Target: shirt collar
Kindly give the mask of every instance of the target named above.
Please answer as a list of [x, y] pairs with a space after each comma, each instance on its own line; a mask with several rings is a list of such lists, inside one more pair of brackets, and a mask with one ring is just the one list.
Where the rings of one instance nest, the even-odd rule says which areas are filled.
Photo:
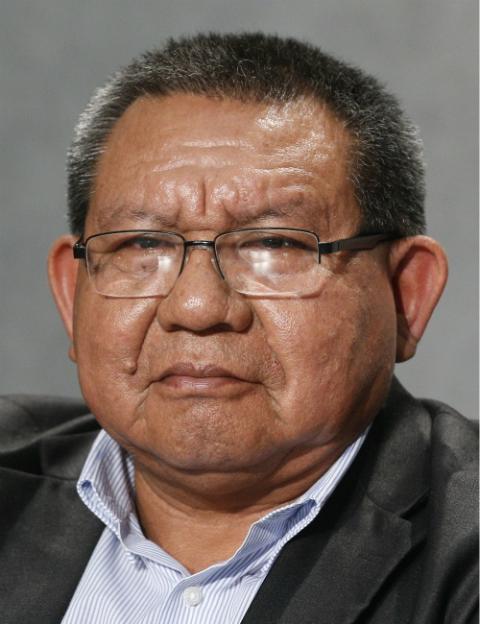
[[97, 436], [84, 465], [77, 483], [77, 492], [84, 503], [101, 521], [118, 535], [121, 527], [132, 515], [136, 517], [135, 504], [135, 473], [133, 459], [118, 443], [109, 436], [105, 430], [101, 430]]
[[[84, 504], [107, 526], [120, 537], [120, 533], [124, 533], [128, 525], [140, 528], [135, 507], [135, 471], [133, 459], [120, 445], [107, 434], [105, 430], [101, 430], [92, 446], [77, 483], [77, 491]], [[305, 512], [313, 508], [318, 512], [333, 491], [359, 451], [369, 431], [369, 426], [342, 454], [336, 461], [309, 489], [296, 499], [282, 507], [268, 513], [252, 526], [261, 525], [265, 531], [275, 519], [276, 525], [281, 519], [286, 527], [297, 517], [301, 508]]]

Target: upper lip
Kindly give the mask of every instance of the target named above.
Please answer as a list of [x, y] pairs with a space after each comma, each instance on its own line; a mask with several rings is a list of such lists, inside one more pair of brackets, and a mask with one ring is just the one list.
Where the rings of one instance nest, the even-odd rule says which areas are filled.
[[244, 377], [228, 369], [211, 364], [178, 363], [162, 371], [158, 379], [160, 381], [169, 376], [184, 376], [200, 378], [213, 377], [229, 377], [244, 380], [246, 379]]

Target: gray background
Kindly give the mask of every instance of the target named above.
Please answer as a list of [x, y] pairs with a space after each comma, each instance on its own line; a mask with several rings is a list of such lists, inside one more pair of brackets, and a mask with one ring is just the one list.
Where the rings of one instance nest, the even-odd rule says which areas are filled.
[[430, 234], [442, 242], [450, 258], [450, 282], [414, 361], [398, 366], [397, 374], [415, 394], [443, 399], [473, 418], [477, 413], [478, 366], [477, 361], [477, 121], [476, 26], [476, 0], [279, 0], [275, 1], [163, 0], [0, 0], [0, 329], [0, 393], [22, 392], [79, 395], [74, 366], [67, 360], [67, 341], [49, 293], [45, 273], [45, 259], [50, 242], [66, 229], [65, 210], [64, 158], [74, 124], [93, 89], [104, 81], [108, 74], [146, 48], [158, 44], [166, 37], [203, 30], [263, 30], [301, 37], [365, 68], [386, 83], [400, 98], [411, 118], [421, 128], [428, 166], [427, 187], [427, 214]]

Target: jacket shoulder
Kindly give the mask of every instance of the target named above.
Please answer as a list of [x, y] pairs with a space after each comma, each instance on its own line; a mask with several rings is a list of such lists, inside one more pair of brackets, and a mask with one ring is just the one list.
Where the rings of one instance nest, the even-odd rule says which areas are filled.
[[430, 489], [428, 505], [428, 531], [423, 580], [419, 587], [419, 596], [423, 596], [420, 610], [430, 608], [429, 621], [470, 622], [478, 621], [474, 614], [478, 608], [478, 424], [462, 416], [454, 409], [438, 401], [424, 400], [423, 405], [431, 416], [430, 455], [429, 469], [430, 477]]
[[432, 452], [444, 459], [445, 468], [454, 472], [474, 468], [478, 462], [478, 442], [479, 432], [478, 421], [469, 420], [447, 404], [438, 401], [422, 398], [421, 403], [428, 412], [431, 419], [431, 444]]
[[38, 395], [12, 395], [0, 396], [0, 466], [28, 472], [41, 473], [39, 466], [46, 447], [53, 440], [58, 440], [68, 446], [70, 442], [86, 438], [90, 438], [98, 431], [99, 427], [95, 419], [89, 412], [88, 408], [81, 400], [61, 397]]

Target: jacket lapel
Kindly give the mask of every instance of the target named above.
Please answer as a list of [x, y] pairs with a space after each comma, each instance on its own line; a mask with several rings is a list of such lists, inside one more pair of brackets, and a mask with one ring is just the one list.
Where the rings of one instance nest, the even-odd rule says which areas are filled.
[[388, 402], [377, 418], [362, 449], [346, 475], [315, 521], [285, 546], [262, 585], [244, 619], [242, 624], [317, 624], [321, 622], [340, 624], [350, 624], [363, 621], [362, 616], [389, 576], [407, 555], [424, 537], [423, 531], [413, 530], [408, 514], [424, 499], [428, 488], [426, 479], [425, 448], [429, 427], [429, 418], [421, 406], [394, 381]]
[[[75, 445], [71, 436], [60, 436], [40, 445], [40, 456], [44, 465], [44, 475], [28, 474], [8, 469], [2, 469], [0, 498], [2, 511], [0, 518], [0, 532], [2, 559], [0, 570], [0, 591], [2, 607], [2, 622], [29, 624], [56, 624], [60, 622], [103, 529], [101, 522], [83, 505], [76, 492], [76, 481], [78, 471], [95, 436], [95, 433], [74, 435]], [[72, 456], [64, 449], [72, 444], [76, 450]]]
[[391, 517], [366, 500], [358, 517], [351, 517], [330, 536], [330, 520], [322, 513], [322, 518], [285, 547], [261, 588], [243, 621], [244, 624], [292, 624], [325, 622], [339, 624], [352, 624], [368, 606], [380, 587], [391, 572], [411, 549], [409, 522]]

